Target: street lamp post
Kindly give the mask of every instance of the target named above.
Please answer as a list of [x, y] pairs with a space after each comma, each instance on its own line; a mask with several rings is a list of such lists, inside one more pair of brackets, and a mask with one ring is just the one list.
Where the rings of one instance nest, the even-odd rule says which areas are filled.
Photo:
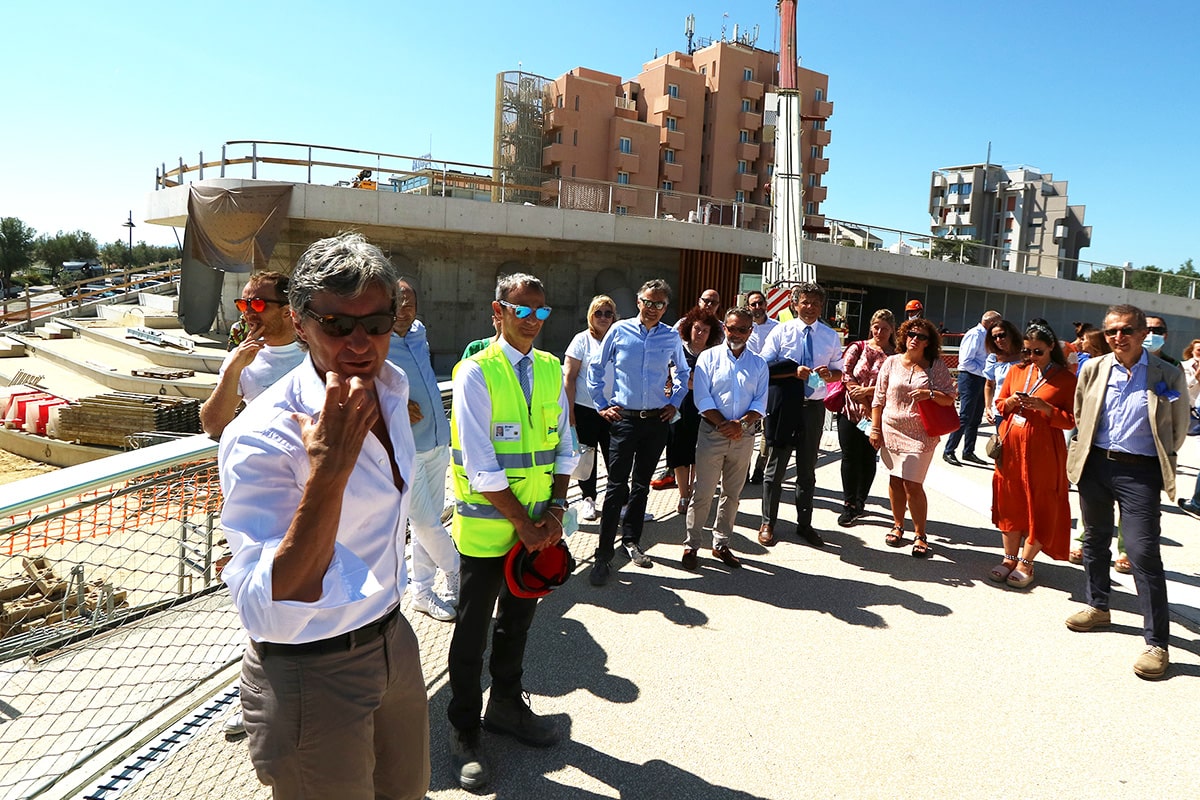
[[122, 224], [122, 226], [128, 228], [129, 243], [128, 250], [128, 262], [125, 272], [127, 277], [133, 265], [132, 244], [133, 228], [134, 230], [135, 225], [132, 220], [132, 211], [130, 210], [128, 220]]

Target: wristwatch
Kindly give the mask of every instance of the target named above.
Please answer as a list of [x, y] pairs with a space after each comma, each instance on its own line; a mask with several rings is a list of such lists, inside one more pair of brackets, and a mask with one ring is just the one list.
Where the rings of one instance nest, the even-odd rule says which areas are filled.
[[744, 419], [740, 421], [740, 426], [743, 431], [748, 431], [751, 427], [754, 424]]
[[934, 395], [934, 391], [933, 389], [929, 389], [929, 394], [928, 398], [929, 400], [933, 400]]
[[566, 498], [552, 498], [549, 502], [550, 506], [559, 508], [565, 510], [568, 508], [568, 502]]

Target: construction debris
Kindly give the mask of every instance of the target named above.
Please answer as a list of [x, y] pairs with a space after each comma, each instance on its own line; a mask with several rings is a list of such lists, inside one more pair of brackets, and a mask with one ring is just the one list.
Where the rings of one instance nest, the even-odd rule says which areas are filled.
[[118, 392], [81, 399], [59, 408], [56, 435], [59, 439], [81, 443], [120, 447], [125, 446], [127, 437], [136, 433], [151, 431], [165, 431], [181, 433], [197, 433], [201, 431], [199, 417], [200, 399]]

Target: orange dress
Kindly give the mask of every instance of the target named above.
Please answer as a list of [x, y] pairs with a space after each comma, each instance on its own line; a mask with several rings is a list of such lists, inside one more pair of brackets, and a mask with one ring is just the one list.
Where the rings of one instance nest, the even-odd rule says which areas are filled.
[[1041, 543], [1043, 552], [1056, 560], [1067, 560], [1070, 548], [1071, 520], [1066, 462], [1067, 453], [1064, 432], [1076, 427], [1073, 413], [1076, 379], [1070, 368], [1053, 365], [1043, 377], [1036, 366], [1016, 364], [1009, 370], [997, 399], [998, 405], [1011, 395], [1023, 391], [1046, 401], [1054, 408], [1048, 415], [1034, 410], [1014, 412], [1006, 416], [1000, 427], [1003, 442], [1001, 459], [994, 472], [992, 516], [993, 523], [1001, 532], [1027, 532], [1031, 540]]

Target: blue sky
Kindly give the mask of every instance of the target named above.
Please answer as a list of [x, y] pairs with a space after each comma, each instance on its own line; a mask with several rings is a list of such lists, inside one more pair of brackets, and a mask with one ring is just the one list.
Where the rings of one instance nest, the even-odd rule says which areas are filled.
[[[659, 0], [634, 6], [537, 0], [439, 2], [216, 2], [202, 3], [16, 3], [7, 8], [0, 67], [7, 105], [0, 128], [0, 216], [18, 216], [42, 232], [83, 228], [103, 242], [126, 238], [121, 224], [131, 208], [140, 223], [158, 164], [214, 157], [223, 141], [239, 139], [287, 140], [490, 164], [495, 73], [518, 68], [552, 77], [581, 65], [631, 78], [656, 54], [684, 48], [684, 18], [695, 14], [697, 36], [720, 38], [722, 27], [759, 28], [759, 47], [778, 49], [775, 0]], [[1193, 51], [1200, 26], [1200, 4], [1173, 0], [1151, 4], [1056, 0], [945, 4], [898, 0], [800, 1], [799, 50], [804, 66], [829, 74], [830, 131], [827, 216], [913, 231], [928, 231], [928, 182], [932, 168], [984, 160], [990, 140], [993, 163], [1030, 165], [1069, 181], [1069, 200], [1084, 205], [1094, 238], [1083, 259], [1173, 268], [1194, 255], [1192, 217], [1198, 170], [1193, 152], [1200, 105]], [[173, 243], [171, 230], [139, 223], [134, 239]]]

